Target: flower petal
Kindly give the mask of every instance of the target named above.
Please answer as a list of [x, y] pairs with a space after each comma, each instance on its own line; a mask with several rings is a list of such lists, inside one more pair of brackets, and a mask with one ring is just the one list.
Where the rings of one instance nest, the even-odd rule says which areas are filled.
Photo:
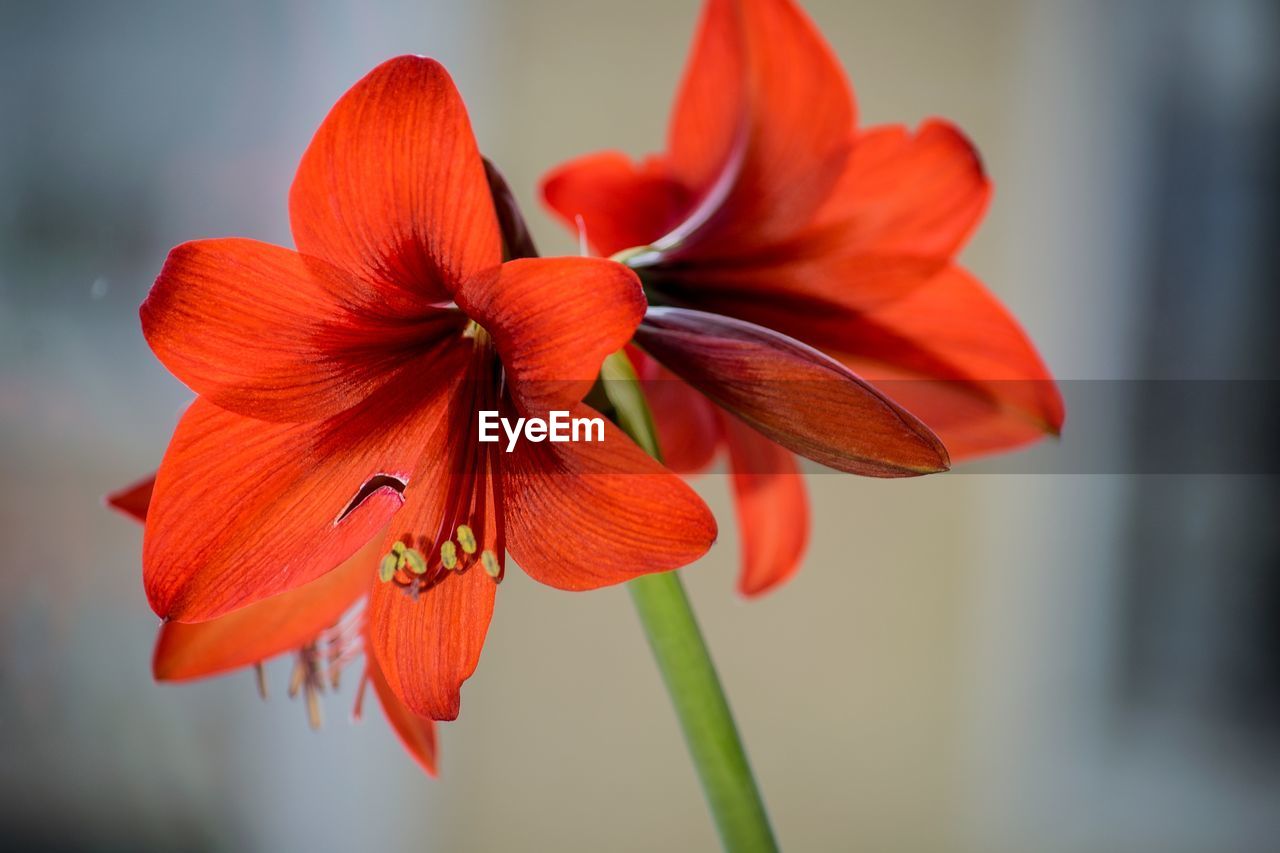
[[108, 495], [106, 499], [109, 505], [140, 522], [145, 522], [155, 483], [155, 474], [148, 477], [123, 489]]
[[459, 314], [419, 306], [415, 317], [399, 314], [371, 285], [324, 262], [275, 246], [241, 238], [191, 242], [173, 249], [141, 311], [143, 332], [156, 355], [179, 379], [214, 404], [242, 415], [272, 420], [307, 420], [336, 414], [360, 402], [410, 366], [434, 340], [460, 322]]
[[648, 273], [650, 286], [676, 303], [778, 327], [768, 317], [781, 311], [808, 315], [838, 311], [868, 311], [924, 285], [946, 266], [986, 209], [991, 189], [973, 145], [951, 124], [932, 119], [913, 135], [901, 127], [878, 128], [860, 135], [843, 177], [814, 222], [782, 245], [741, 247], [734, 257], [665, 269], [660, 266]]
[[459, 715], [461, 685], [475, 672], [493, 611], [497, 585], [477, 563], [462, 572], [451, 572], [439, 583], [414, 598], [393, 583], [375, 583], [370, 602], [370, 636], [374, 653], [395, 695], [415, 714], [437, 720], [453, 720]]
[[[508, 549], [521, 568], [536, 580], [560, 589], [585, 590], [619, 583], [644, 574], [679, 568], [701, 557], [716, 539], [716, 523], [706, 505], [687, 485], [641, 451], [626, 435], [606, 420], [603, 442], [538, 443], [523, 441], [502, 458]], [[590, 407], [575, 406], [572, 417], [599, 417]]]
[[456, 295], [460, 307], [492, 335], [500, 353], [514, 397], [526, 413], [541, 414], [552, 408], [565, 409], [581, 400], [596, 379], [603, 359], [627, 343], [645, 311], [645, 299], [638, 279], [628, 268], [612, 261], [591, 258], [519, 259], [502, 265], [499, 270], [468, 280]]
[[949, 464], [946, 450], [929, 429], [846, 368], [812, 348], [776, 332], [735, 319], [690, 310], [652, 307], [636, 333], [636, 342], [667, 367], [724, 408], [785, 448], [826, 465], [860, 475], [886, 477], [910, 476], [945, 470]]
[[805, 484], [793, 454], [731, 416], [725, 415], [724, 431], [729, 452], [735, 506], [742, 538], [743, 563], [737, 589], [743, 596], [754, 597], [773, 590], [789, 579], [799, 568], [807, 546], [809, 533], [809, 511]]
[[441, 392], [447, 381], [455, 381], [461, 370], [450, 351], [423, 365], [422, 370], [381, 390], [362, 405], [321, 423], [281, 424], [244, 418], [199, 398], [182, 418], [158, 473], [143, 546], [144, 580], [152, 608], [163, 617], [186, 622], [205, 621], [316, 579], [352, 555], [384, 526], [402, 503], [395, 481], [405, 482], [416, 458], [430, 443], [447, 395]]
[[376, 537], [334, 570], [300, 587], [258, 602], [207, 622], [195, 623], [167, 622], [161, 627], [153, 655], [153, 675], [159, 681], [176, 681], [203, 677], [239, 668], [297, 649], [337, 622], [367, 591], [370, 579], [375, 574], [381, 541]]
[[290, 196], [290, 214], [295, 242], [300, 252], [322, 258], [383, 289], [398, 290], [430, 302], [445, 301], [457, 284], [501, 262], [501, 239], [485, 174], [465, 107], [447, 71], [434, 60], [404, 55], [379, 65], [342, 97], [326, 117], [302, 159]]
[[602, 152], [581, 157], [563, 164], [543, 177], [541, 191], [545, 203], [573, 230], [581, 227], [590, 246], [601, 255], [610, 256], [625, 249], [646, 246], [668, 233], [691, 211], [694, 199], [688, 189], [668, 174], [661, 160], [651, 158], [638, 165], [622, 152]]
[[837, 59], [806, 15], [790, 0], [708, 0], [668, 132], [669, 166], [674, 177], [691, 190], [700, 202], [687, 221], [660, 242], [677, 246], [687, 242], [688, 250], [678, 249], [680, 256], [732, 255], [744, 241], [766, 244], [793, 234], [797, 222], [805, 222], [823, 201], [842, 170], [856, 119], [852, 93]]
[[954, 265], [905, 297], [845, 322], [817, 323], [818, 344], [879, 387], [936, 431], [957, 460], [1024, 445], [1045, 435], [1060, 433], [1066, 412], [1055, 381], [1017, 321], [983, 285], [968, 272]]
[[819, 212], [809, 237], [816, 238], [823, 234], [844, 253], [883, 256], [933, 257], [943, 261], [953, 256], [980, 220], [990, 200], [991, 186], [975, 146], [956, 126], [942, 119], [929, 119], [914, 133], [902, 126], [880, 126], [859, 132], [844, 172], [832, 194]]
[[373, 685], [388, 720], [401, 743], [423, 770], [433, 777], [438, 776], [437, 756], [438, 752], [436, 725], [430, 718], [419, 716], [403, 704], [391, 689], [373, 657], [367, 656], [367, 677]]
[[502, 237], [504, 260], [520, 258], [537, 258], [539, 254], [513, 191], [500, 170], [488, 158], [482, 158]]
[[645, 271], [646, 284], [659, 301], [737, 318], [775, 329], [803, 329], [810, 318], [870, 309], [899, 298], [930, 281], [949, 260], [928, 257], [855, 255], [825, 250], [815, 240], [745, 255], [731, 261], [714, 261], [658, 267]]
[[[393, 693], [415, 714], [437, 720], [454, 720], [459, 713], [461, 685], [475, 672], [493, 610], [497, 584], [480, 563], [484, 551], [494, 552], [500, 564], [505, 560], [499, 477], [491, 473], [486, 457], [468, 458], [469, 453], [491, 452], [493, 445], [478, 445], [465, 427], [472, 416], [465, 402], [470, 397], [459, 392], [444, 424], [440, 444], [422, 452], [406, 495], [406, 504], [382, 543], [382, 553], [389, 553], [397, 542], [417, 549], [424, 559], [424, 573], [397, 570], [392, 580], [374, 582], [370, 599], [368, 632], [370, 646]], [[472, 527], [477, 552], [468, 556], [454, 544], [456, 563], [451, 570], [445, 567], [441, 555], [442, 540], [455, 538], [459, 522]]]
[[720, 415], [704, 396], [638, 348], [628, 347], [627, 354], [634, 366], [657, 429], [663, 464], [672, 471], [685, 475], [698, 473], [710, 466], [721, 443], [722, 432]]

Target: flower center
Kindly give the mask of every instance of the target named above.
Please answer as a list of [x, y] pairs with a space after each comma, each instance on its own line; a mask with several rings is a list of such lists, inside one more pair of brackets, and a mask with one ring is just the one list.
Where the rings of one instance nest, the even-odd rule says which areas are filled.
[[378, 565], [379, 581], [394, 584], [414, 598], [454, 574], [468, 571], [477, 565], [497, 583], [503, 579], [505, 558], [502, 491], [496, 444], [479, 442], [479, 411], [497, 409], [505, 388], [502, 367], [490, 335], [479, 325], [471, 321], [463, 334], [472, 344], [472, 354], [461, 385], [449, 407], [445, 422], [447, 454], [443, 480], [424, 485], [438, 519], [428, 532], [407, 532], [395, 541]]
[[464, 572], [477, 563], [496, 582], [501, 582], [504, 572], [502, 564], [494, 550], [487, 548], [480, 551], [475, 533], [470, 525], [463, 523], [454, 528], [452, 536], [428, 545], [425, 537], [418, 538], [423, 550], [405, 542], [413, 538], [410, 534], [394, 542], [390, 550], [381, 560], [378, 571], [379, 581], [394, 583], [415, 596], [445, 579], [447, 572]]

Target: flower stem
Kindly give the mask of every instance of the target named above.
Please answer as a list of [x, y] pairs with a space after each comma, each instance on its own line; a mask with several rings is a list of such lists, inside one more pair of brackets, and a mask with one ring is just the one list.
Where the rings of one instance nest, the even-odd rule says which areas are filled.
[[676, 711], [725, 849], [731, 851], [775, 851], [777, 846], [728, 703], [677, 571], [642, 577], [627, 584]]
[[[676, 712], [723, 845], [727, 851], [777, 851], [777, 845], [728, 702], [679, 575], [675, 571], [638, 578], [627, 585]], [[625, 355], [619, 352], [606, 361], [602, 374], [607, 396], [613, 404], [618, 425], [655, 459], [662, 459], [649, 409]]]

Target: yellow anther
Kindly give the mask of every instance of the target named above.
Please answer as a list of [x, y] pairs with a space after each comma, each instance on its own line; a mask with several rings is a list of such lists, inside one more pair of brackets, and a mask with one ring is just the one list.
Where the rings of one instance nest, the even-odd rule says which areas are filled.
[[398, 568], [399, 563], [399, 559], [395, 553], [388, 553], [382, 557], [379, 566], [378, 576], [381, 582], [389, 582], [393, 577]]
[[457, 550], [454, 542], [450, 540], [446, 540], [440, 547], [440, 553], [442, 564], [446, 570], [454, 570], [458, 565]]
[[456, 532], [456, 537], [457, 541], [464, 553], [470, 555], [475, 553], [477, 549], [477, 542], [473, 531], [468, 525], [462, 524], [457, 527]]
[[481, 563], [486, 573], [491, 577], [496, 579], [500, 577], [501, 569], [497, 557], [493, 551], [486, 549], [481, 553]]
[[391, 554], [398, 558], [404, 554], [406, 547], [403, 541], [397, 540], [391, 545]]
[[403, 558], [406, 565], [414, 574], [421, 575], [425, 573], [427, 569], [427, 565], [424, 555], [416, 549], [412, 548], [407, 548], [404, 553]]

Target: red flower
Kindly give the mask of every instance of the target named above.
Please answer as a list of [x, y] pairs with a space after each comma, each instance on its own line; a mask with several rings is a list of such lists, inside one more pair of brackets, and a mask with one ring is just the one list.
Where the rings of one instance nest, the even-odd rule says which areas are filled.
[[243, 239], [198, 241], [173, 250], [141, 312], [145, 337], [165, 366], [200, 395], [179, 424], [158, 473], [143, 546], [144, 580], [151, 606], [165, 619], [205, 622], [315, 581], [376, 537], [385, 560], [369, 575], [368, 646], [386, 682], [409, 710], [438, 720], [457, 717], [460, 686], [476, 668], [508, 550], [529, 575], [552, 586], [581, 591], [684, 565], [704, 553], [715, 537], [714, 521], [696, 495], [608, 424], [602, 443], [518, 443], [513, 452], [477, 441], [477, 410], [495, 410], [512, 419], [560, 410], [593, 415], [581, 402], [605, 357], [628, 341], [646, 306], [635, 276], [620, 264], [587, 258], [503, 261], [501, 236], [483, 166], [462, 102], [444, 68], [428, 59], [401, 56], [376, 68], [336, 103], [304, 156], [289, 197], [296, 252]]
[[[312, 726], [319, 726], [318, 694], [328, 687], [336, 689], [339, 674], [358, 656], [364, 645], [364, 631], [351, 629], [352, 621], [340, 626], [338, 621], [368, 596], [369, 578], [379, 563], [381, 540], [374, 539], [335, 569], [298, 588], [203, 623], [166, 622], [159, 631], [153, 655], [153, 674], [157, 681], [188, 681], [250, 666], [260, 666], [263, 661], [289, 653], [297, 657], [289, 693], [304, 693]], [[371, 682], [389, 722], [412, 757], [431, 775], [437, 775], [437, 740], [434, 720], [416, 714], [395, 697], [371, 655], [365, 655], [365, 667], [356, 696], [355, 717], [361, 716], [363, 697]], [[109, 503], [140, 522], [145, 522], [154, 483], [154, 476], [108, 497]], [[366, 623], [358, 615], [353, 622], [358, 629]], [[265, 692], [265, 683], [260, 680], [259, 687]]]
[[[953, 259], [985, 210], [991, 187], [971, 143], [945, 120], [928, 120], [915, 133], [901, 126], [858, 129], [851, 90], [832, 52], [802, 11], [788, 0], [708, 0], [668, 130], [668, 151], [636, 163], [617, 151], [586, 156], [560, 167], [544, 178], [544, 199], [568, 224], [579, 226], [599, 253], [620, 255], [640, 273], [652, 305], [635, 338], [643, 350], [736, 417], [722, 417], [678, 382], [649, 383], [669, 464], [691, 469], [708, 463], [720, 445], [728, 447], [746, 546], [740, 590], [749, 596], [772, 588], [795, 572], [809, 524], [803, 486], [789, 450], [854, 473], [893, 476], [947, 467], [947, 458], [929, 439], [935, 431], [956, 460], [1018, 446], [1060, 429], [1064, 410], [1055, 384], [1026, 336], [1000, 303]], [[814, 393], [815, 382], [782, 381], [837, 368], [810, 346], [867, 381], [860, 410]], [[642, 363], [641, 373], [658, 380], [666, 371]], [[916, 430], [905, 435], [892, 416]], [[805, 414], [811, 430], [795, 424]], [[853, 374], [845, 373], [850, 398]]]

